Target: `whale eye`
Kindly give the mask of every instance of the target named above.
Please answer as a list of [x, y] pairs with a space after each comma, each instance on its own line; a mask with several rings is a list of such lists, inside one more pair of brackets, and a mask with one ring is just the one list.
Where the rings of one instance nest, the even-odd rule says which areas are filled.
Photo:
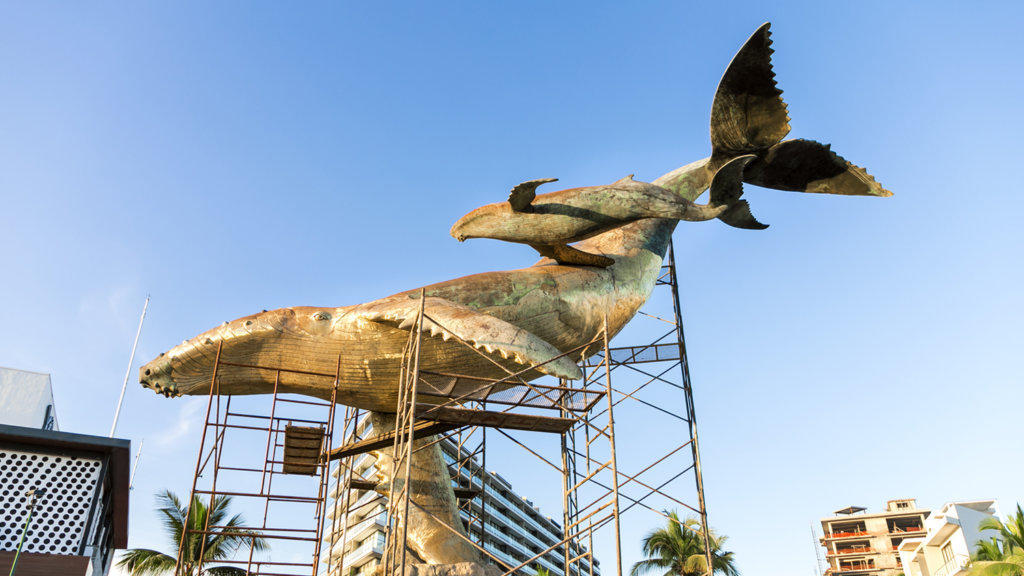
[[325, 321], [331, 319], [331, 315], [327, 313], [322, 311], [318, 311], [311, 315], [313, 320], [320, 321]]

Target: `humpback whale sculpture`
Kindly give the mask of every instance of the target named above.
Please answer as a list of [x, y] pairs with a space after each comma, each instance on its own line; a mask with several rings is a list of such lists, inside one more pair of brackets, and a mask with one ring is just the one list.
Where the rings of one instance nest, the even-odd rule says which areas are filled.
[[[396, 409], [399, 369], [404, 347], [420, 305], [421, 289], [427, 314], [444, 327], [426, 321], [423, 328], [432, 335], [421, 342], [420, 369], [493, 378], [537, 364], [542, 365], [523, 376], [530, 379], [544, 373], [571, 379], [581, 376], [574, 361], [558, 355], [588, 343], [602, 330], [606, 317], [610, 337], [619, 332], [647, 300], [656, 282], [678, 215], [671, 218], [642, 217], [608, 218], [609, 224], [594, 232], [564, 232], [557, 242], [571, 242], [577, 233], [588, 237], [575, 246], [578, 251], [603, 258], [601, 266], [565, 265], [545, 258], [529, 268], [478, 274], [450, 280], [354, 306], [285, 308], [244, 317], [194, 337], [140, 368], [140, 383], [166, 396], [208, 393], [217, 352], [223, 361], [331, 374], [341, 370], [337, 402], [377, 412], [392, 412]], [[770, 34], [766, 23], [753, 34], [730, 63], [715, 94], [711, 118], [712, 156], [671, 171], [651, 183], [691, 204], [707, 189], [720, 169], [744, 155], [743, 182], [784, 190], [848, 195], [891, 196], [862, 169], [833, 154], [827, 146], [808, 140], [781, 141], [789, 131], [787, 110], [772, 73]], [[407, 545], [427, 563], [449, 563], [453, 557], [440, 549], [465, 549], [460, 540], [426, 519], [408, 529], [433, 534], [428, 539], [409, 538]], [[234, 369], [218, 375], [221, 394], [258, 394], [273, 391], [273, 376], [258, 370]], [[433, 484], [421, 480], [412, 500], [425, 508], [453, 501], [448, 477], [438, 477]], [[321, 380], [285, 372], [277, 390], [330, 398], [332, 393]], [[444, 470], [438, 446], [415, 455], [423, 469]], [[477, 347], [483, 355], [449, 340], [453, 336]], [[475, 550], [453, 555], [474, 562]], [[536, 224], [542, 228], [552, 221], [542, 217]], [[540, 237], [543, 228], [528, 232]]]
[[657, 185], [634, 181], [632, 174], [610, 185], [563, 190], [537, 196], [535, 192], [539, 185], [558, 180], [546, 179], [528, 181], [514, 187], [507, 202], [485, 205], [462, 217], [451, 229], [451, 235], [460, 241], [470, 238], [488, 238], [528, 244], [544, 256], [554, 259], [560, 264], [588, 265], [606, 267], [614, 263], [613, 259], [580, 251], [567, 245], [644, 218], [661, 218], [691, 221], [704, 221], [716, 218], [738, 228], [761, 229], [768, 228], [754, 219], [745, 200], [741, 200], [743, 169], [754, 155], [745, 155], [733, 159], [717, 170], [710, 185], [710, 202], [706, 205], [698, 205]]

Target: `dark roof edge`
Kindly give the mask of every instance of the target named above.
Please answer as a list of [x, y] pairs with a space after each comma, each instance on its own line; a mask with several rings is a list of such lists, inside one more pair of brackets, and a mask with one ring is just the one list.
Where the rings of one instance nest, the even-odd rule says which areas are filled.
[[108, 454], [110, 467], [109, 472], [112, 484], [112, 506], [114, 547], [118, 549], [127, 548], [128, 536], [130, 457], [131, 440], [24, 427], [0, 424], [0, 445], [8, 443], [29, 447], [34, 446], [53, 449], [60, 448], [96, 452]]
[[0, 440], [4, 440], [9, 437], [22, 444], [35, 444], [45, 446], [79, 446], [84, 449], [99, 450], [105, 452], [111, 452], [118, 449], [130, 450], [130, 440], [40, 429], [36, 428], [0, 424]]

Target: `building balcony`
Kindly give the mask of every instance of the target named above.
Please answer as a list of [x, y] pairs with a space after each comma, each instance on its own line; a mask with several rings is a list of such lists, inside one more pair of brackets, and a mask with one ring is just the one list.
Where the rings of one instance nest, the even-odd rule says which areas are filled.
[[373, 558], [378, 558], [383, 555], [384, 549], [384, 543], [375, 539], [374, 541], [366, 542], [354, 550], [343, 557], [342, 565], [346, 567], [358, 567]]
[[374, 514], [373, 516], [362, 521], [346, 530], [346, 538], [358, 541], [371, 528], [375, 530], [382, 531], [386, 528], [385, 514]]
[[935, 572], [933, 576], [955, 576], [961, 572], [970, 562], [969, 556], [957, 554], [952, 560], [950, 560]]
[[874, 554], [879, 552], [867, 546], [865, 547], [856, 547], [836, 550], [834, 551], [827, 551], [826, 555], [829, 556], [845, 555], [850, 554]]
[[921, 526], [911, 526], [901, 527], [895, 526], [890, 529], [889, 534], [898, 534], [913, 533], [915, 534], [924, 532], [924, 528]]
[[825, 534], [823, 539], [826, 540], [861, 537], [860, 538], [876, 535], [874, 533], [863, 531], [845, 531], [843, 532], [834, 532], [829, 534]]

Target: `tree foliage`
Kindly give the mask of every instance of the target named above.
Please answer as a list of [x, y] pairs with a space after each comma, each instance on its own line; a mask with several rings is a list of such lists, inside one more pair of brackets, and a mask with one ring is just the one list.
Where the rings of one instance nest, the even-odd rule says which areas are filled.
[[[643, 552], [647, 558], [634, 564], [630, 571], [630, 576], [640, 576], [654, 570], [664, 570], [663, 576], [702, 576], [708, 572], [704, 548], [704, 537], [698, 519], [690, 517], [680, 521], [677, 512], [668, 512], [668, 519], [666, 527], [652, 531], [644, 539], [642, 544]], [[733, 552], [723, 550], [727, 537], [718, 535], [713, 530], [709, 530], [711, 554], [714, 572], [726, 576], [739, 576], [739, 570], [734, 566]]]
[[[226, 566], [207, 567], [206, 563], [227, 560], [239, 551], [251, 548], [255, 551], [267, 550], [267, 543], [258, 533], [239, 529], [245, 524], [240, 514], [229, 516], [230, 497], [222, 496], [214, 498], [211, 507], [198, 496], [193, 497], [190, 511], [185, 508], [175, 494], [168, 490], [157, 495], [158, 511], [172, 550], [178, 550], [181, 543], [184, 526], [188, 527], [188, 540], [184, 543], [182, 573], [191, 576], [243, 576], [247, 572], [241, 568]], [[116, 564], [134, 576], [162, 575], [174, 572], [178, 554], [172, 555], [149, 549], [130, 549], [122, 556]], [[206, 526], [220, 526], [224, 528], [210, 530], [210, 534], [198, 534], [193, 531], [204, 531]]]
[[986, 541], [984, 540], [977, 542], [969, 576], [1024, 576], [1024, 511], [1018, 502], [1015, 514], [1009, 514], [1006, 523], [993, 516], [983, 519], [978, 526], [979, 531], [986, 530], [994, 530], [999, 534]]

